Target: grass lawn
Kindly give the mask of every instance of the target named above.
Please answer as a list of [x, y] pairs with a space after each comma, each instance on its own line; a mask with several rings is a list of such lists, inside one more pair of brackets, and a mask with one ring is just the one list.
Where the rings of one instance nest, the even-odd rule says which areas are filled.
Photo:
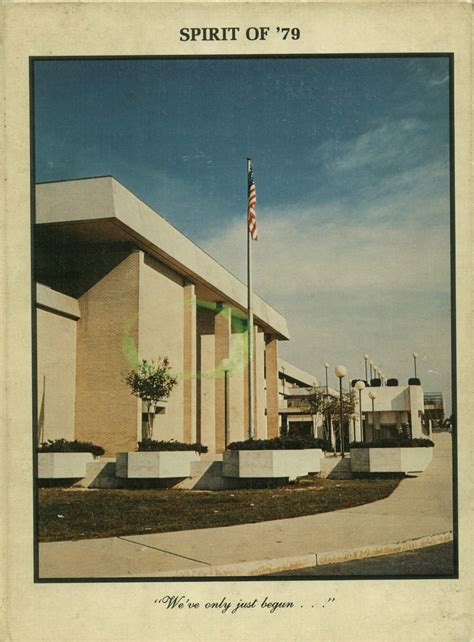
[[191, 491], [163, 489], [121, 489], [87, 490], [56, 488], [42, 488], [38, 490], [38, 510], [39, 540], [44, 542], [154, 533], [224, 526], [288, 518], [332, 511], [368, 503], [387, 497], [398, 485], [399, 479], [332, 480], [309, 478], [278, 488], [244, 489], [224, 491]]

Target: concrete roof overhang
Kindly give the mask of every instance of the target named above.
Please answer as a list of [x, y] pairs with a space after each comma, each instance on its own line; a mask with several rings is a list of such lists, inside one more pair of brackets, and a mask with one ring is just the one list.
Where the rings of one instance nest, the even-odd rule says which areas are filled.
[[[221, 301], [235, 307], [238, 311], [245, 312], [247, 305], [247, 287], [215, 260], [111, 176], [101, 177], [36, 184], [36, 224], [42, 226], [52, 226], [56, 231], [60, 230], [70, 239], [76, 239], [81, 243], [114, 242], [128, 242], [157, 258], [196, 285], [197, 296], [210, 301]], [[254, 319], [267, 332], [282, 340], [289, 340], [289, 334], [285, 318], [254, 293]]]
[[279, 358], [278, 363], [279, 372], [283, 377], [283, 372], [286, 379], [290, 379], [299, 384], [302, 384], [313, 387], [316, 383], [316, 377], [291, 364], [283, 359]]

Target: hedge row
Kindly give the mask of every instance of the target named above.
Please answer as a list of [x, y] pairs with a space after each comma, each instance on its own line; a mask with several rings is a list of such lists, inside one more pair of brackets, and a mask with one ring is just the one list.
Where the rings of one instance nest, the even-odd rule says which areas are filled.
[[137, 451], [141, 452], [160, 451], [158, 452], [177, 451], [194, 451], [198, 453], [204, 453], [208, 452], [208, 447], [197, 443], [189, 444], [173, 440], [167, 441], [158, 441], [150, 439], [145, 439], [138, 443]]
[[40, 444], [37, 449], [38, 452], [47, 453], [62, 453], [85, 452], [89, 452], [96, 456], [101, 456], [105, 452], [103, 448], [91, 442], [84, 442], [76, 440], [72, 441], [64, 439], [58, 439], [54, 440], [49, 440]]
[[333, 449], [328, 441], [319, 438], [305, 437], [288, 437], [282, 436], [276, 438], [260, 440], [258, 439], [250, 439], [243, 441], [230, 443], [227, 447], [227, 450], [298, 450], [311, 448], [329, 451]]
[[[103, 455], [105, 451], [102, 447], [90, 442], [72, 441], [64, 439], [58, 439], [56, 440], [49, 440], [39, 445], [37, 451], [43, 453], [59, 453], [90, 452], [95, 456], [99, 456]], [[194, 451], [200, 453], [205, 453], [209, 450], [207, 447], [197, 443], [191, 444], [184, 443], [173, 440], [169, 441], [158, 441], [146, 439], [138, 443], [137, 450], [141, 452], [158, 451]]]
[[397, 438], [384, 439], [368, 442], [353, 442], [349, 444], [349, 449], [366, 448], [389, 448], [408, 447], [406, 448], [415, 447], [433, 447], [434, 443], [430, 439], [422, 438], [414, 438], [412, 439], [401, 436]]

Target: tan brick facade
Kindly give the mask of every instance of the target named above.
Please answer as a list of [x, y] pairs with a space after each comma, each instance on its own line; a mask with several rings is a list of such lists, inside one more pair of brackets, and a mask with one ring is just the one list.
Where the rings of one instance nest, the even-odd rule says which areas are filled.
[[140, 252], [134, 252], [82, 296], [79, 300], [81, 317], [77, 325], [77, 356], [75, 437], [80, 440], [91, 441], [102, 445], [110, 455], [120, 450], [135, 450], [137, 441], [137, 428], [141, 407], [137, 399], [131, 395], [124, 378], [132, 366], [131, 359], [138, 343], [138, 309]]
[[[79, 299], [80, 318], [77, 322], [77, 343], [75, 347], [76, 321], [39, 311], [41, 341], [40, 360], [42, 373], [48, 371], [60, 376], [54, 387], [62, 392], [50, 397], [44, 387], [44, 378], [39, 380], [39, 397], [43, 402], [41, 421], [49, 429], [44, 438], [64, 436], [99, 443], [111, 455], [124, 450], [134, 450], [142, 435], [142, 405], [130, 392], [123, 379], [139, 359], [156, 359], [167, 355], [179, 382], [169, 397], [165, 412], [155, 416], [153, 437], [157, 439], [175, 439], [187, 442], [201, 441], [212, 452], [222, 453], [225, 448], [226, 387], [222, 360], [227, 359], [230, 364], [227, 380], [227, 443], [246, 439], [248, 434], [247, 335], [239, 313], [234, 324], [231, 307], [223, 304], [209, 303], [209, 307], [199, 308], [193, 285], [165, 266], [140, 251], [134, 251]], [[265, 341], [264, 332], [254, 326], [254, 437], [260, 439], [278, 435], [277, 340]], [[63, 336], [62, 326], [72, 339], [62, 360], [66, 364], [55, 370], [54, 335]], [[44, 409], [48, 403], [65, 409], [56, 413], [56, 419], [45, 422]], [[61, 351], [68, 344], [61, 339]], [[67, 416], [66, 422], [61, 419], [62, 413]], [[53, 428], [58, 421], [60, 429]]]
[[184, 441], [184, 374], [183, 370], [185, 351], [184, 331], [185, 327], [185, 306], [183, 277], [146, 253], [140, 252], [139, 292], [139, 303], [138, 316], [139, 320], [138, 343], [139, 359], [156, 360], [160, 357], [168, 357], [173, 374], [177, 377], [177, 384], [170, 394], [165, 411], [157, 414], [154, 419], [153, 438], [160, 440], [174, 439]]

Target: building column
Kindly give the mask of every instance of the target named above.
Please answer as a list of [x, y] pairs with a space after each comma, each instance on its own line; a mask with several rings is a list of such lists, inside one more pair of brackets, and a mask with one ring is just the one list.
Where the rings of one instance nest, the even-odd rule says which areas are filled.
[[79, 298], [81, 317], [77, 323], [75, 427], [75, 438], [81, 441], [92, 441], [103, 447], [107, 455], [111, 456], [120, 451], [134, 451], [141, 436], [142, 402], [130, 394], [130, 390], [124, 380], [124, 375], [134, 367], [133, 356], [121, 349], [125, 338], [134, 348], [139, 345], [139, 278], [142, 256], [141, 252], [133, 252]]
[[423, 393], [421, 386], [413, 385], [409, 385], [409, 404], [411, 419], [411, 434], [412, 438], [423, 438], [424, 436], [422, 428], [422, 418], [424, 406], [423, 397]]
[[196, 440], [196, 303], [195, 286], [191, 283], [186, 283], [183, 289], [184, 301], [183, 316], [184, 314], [183, 325], [183, 441], [186, 443], [194, 443]]
[[331, 445], [333, 449], [334, 454], [336, 454], [336, 436], [332, 417], [330, 417], [329, 422], [330, 439]]
[[215, 452], [215, 347], [214, 324], [214, 312], [202, 306], [197, 306], [197, 332], [196, 345], [197, 351], [196, 358], [197, 362], [196, 385], [196, 441], [208, 447], [210, 453]]
[[217, 310], [214, 319], [215, 341], [215, 447], [216, 453], [222, 453], [225, 449], [225, 380], [224, 371], [222, 367], [222, 360], [229, 358], [230, 350], [231, 326], [231, 309], [223, 304], [218, 304]]
[[358, 402], [357, 400], [356, 411], [356, 413], [354, 417], [354, 432], [353, 439], [356, 441], [362, 441], [362, 429], [360, 419], [360, 414]]
[[398, 411], [395, 413], [396, 421], [397, 433], [400, 435], [402, 431], [402, 424], [401, 417], [401, 413], [402, 412]]
[[254, 344], [255, 348], [254, 353], [254, 407], [255, 439], [265, 439], [267, 433], [266, 429], [265, 400], [265, 386], [264, 371], [265, 349], [264, 334], [256, 325], [254, 328]]
[[244, 400], [247, 382], [242, 375], [246, 357], [246, 341], [247, 335], [242, 329], [241, 319], [232, 317], [232, 330], [230, 346], [230, 351], [231, 369], [228, 374], [229, 396], [229, 426], [228, 443], [245, 440], [247, 432], [247, 418], [244, 407]]
[[278, 403], [279, 399], [278, 390], [278, 340], [272, 337], [266, 344], [265, 354], [266, 364], [266, 390], [267, 412], [267, 438], [277, 437], [279, 428], [278, 413]]

